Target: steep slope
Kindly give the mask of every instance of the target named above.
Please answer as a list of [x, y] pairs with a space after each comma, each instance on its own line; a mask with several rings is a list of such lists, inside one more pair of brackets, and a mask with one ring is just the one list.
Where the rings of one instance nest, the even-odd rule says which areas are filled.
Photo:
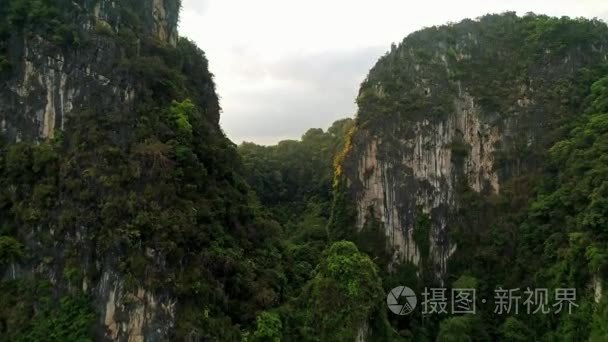
[[[411, 35], [381, 58], [362, 85], [358, 99], [359, 108], [356, 129], [337, 173], [339, 187], [333, 225], [338, 236], [347, 236], [379, 222], [388, 242], [391, 263], [409, 262], [421, 266], [425, 263], [440, 278], [447, 273], [447, 260], [459, 246], [451, 234], [459, 221], [457, 212], [469, 190], [488, 198], [501, 194], [514, 180], [532, 176], [544, 162], [547, 150], [564, 133], [564, 126], [576, 119], [591, 82], [600, 77], [599, 66], [606, 61], [608, 50], [608, 28], [600, 21], [561, 19], [530, 15], [521, 17], [510, 14], [485, 16], [478, 21], [466, 20], [457, 24], [426, 29]], [[417, 234], [416, 223], [426, 216], [430, 217], [430, 230]], [[349, 232], [350, 225], [357, 228]]]
[[179, 1], [171, 0], [122, 1], [118, 3], [110, 1], [77, 1], [22, 0], [18, 1], [4, 1], [0, 10], [0, 60], [3, 83], [0, 93], [0, 127], [9, 140], [35, 140], [39, 138], [53, 138], [55, 131], [64, 128], [66, 115], [75, 110], [89, 109], [90, 101], [97, 101], [99, 111], [116, 110], [130, 110], [136, 92], [134, 79], [122, 68], [117, 68], [122, 58], [134, 55], [133, 50], [138, 48], [138, 39], [154, 39], [174, 47], [177, 43], [177, 24]]
[[0, 115], [2, 139], [0, 155], [0, 340], [78, 340], [93, 337], [98, 340], [143, 341], [199, 339], [239, 340], [242, 327], [252, 324], [257, 312], [279, 302], [281, 255], [275, 242], [280, 233], [276, 223], [265, 220], [252, 203], [235, 147], [219, 129], [219, 103], [204, 53], [187, 40], [177, 38], [178, 0], [115, 1], [92, 1], [11, 0], [0, 3], [0, 59], [2, 83], [0, 87]]
[[313, 211], [319, 211], [320, 216], [326, 219], [330, 214], [332, 196], [333, 164], [335, 155], [343, 149], [346, 136], [352, 127], [353, 119], [343, 119], [335, 122], [325, 132], [321, 129], [309, 129], [302, 137], [300, 141], [290, 140], [282, 141], [273, 146], [262, 146], [251, 143], [244, 143], [239, 146], [239, 152], [243, 159], [247, 181], [255, 192], [263, 205], [271, 209], [282, 224], [293, 225], [301, 221], [303, 214]]
[[368, 256], [360, 252], [352, 242], [341, 241], [330, 244], [327, 225], [331, 209], [333, 168], [334, 157], [343, 149], [346, 137], [353, 125], [353, 119], [337, 120], [326, 132], [321, 129], [309, 129], [299, 141], [282, 141], [273, 146], [262, 146], [244, 142], [238, 149], [245, 167], [246, 178], [262, 204], [284, 228], [284, 274], [285, 282], [282, 287], [283, 301], [279, 307], [260, 314], [256, 321], [256, 330], [250, 335], [254, 341], [358, 341], [373, 340], [391, 341], [396, 335], [388, 325], [379, 269]]
[[290, 140], [282, 141], [273, 146], [262, 146], [251, 143], [244, 143], [237, 148], [243, 161], [245, 178], [262, 205], [275, 220], [281, 224], [285, 233], [283, 239], [285, 250], [284, 258], [286, 263], [285, 276], [286, 280], [282, 292], [286, 298], [295, 296], [302, 290], [303, 284], [312, 279], [314, 269], [320, 261], [323, 252], [329, 245], [329, 239], [326, 227], [331, 213], [333, 166], [334, 155], [343, 148], [347, 131], [353, 126], [353, 119], [344, 119], [335, 122], [326, 132], [321, 129], [310, 129], [302, 137], [300, 141]]
[[382, 268], [385, 292], [398, 285], [408, 285], [420, 294], [425, 287], [476, 288], [479, 298], [495, 298], [495, 289], [576, 288], [578, 309], [572, 314], [538, 315], [501, 315], [491, 306], [479, 304], [476, 315], [450, 316], [413, 314], [405, 319], [391, 318], [393, 328], [416, 340], [472, 340], [476, 341], [547, 340], [582, 341], [605, 338], [606, 333], [600, 322], [606, 317], [606, 296], [602, 294], [606, 279], [606, 197], [604, 190], [606, 161], [601, 152], [606, 144], [604, 118], [608, 95], [605, 78], [608, 73], [608, 27], [601, 21], [504, 13], [415, 32], [379, 60], [362, 85], [358, 99], [359, 110], [354, 131], [337, 164], [334, 203], [330, 228], [334, 239], [351, 239]]
[[607, 299], [603, 289], [608, 279], [608, 212], [608, 162], [607, 158], [608, 144], [608, 75], [594, 83], [580, 118], [566, 138], [554, 145], [549, 151], [549, 157], [534, 198], [518, 231], [516, 261], [525, 282], [551, 288], [558, 288], [566, 285], [577, 288], [579, 308], [575, 314], [551, 319], [537, 318], [526, 323], [536, 330], [538, 336], [552, 337], [557, 335], [567, 340], [586, 340], [601, 341], [608, 337], [605, 327]]

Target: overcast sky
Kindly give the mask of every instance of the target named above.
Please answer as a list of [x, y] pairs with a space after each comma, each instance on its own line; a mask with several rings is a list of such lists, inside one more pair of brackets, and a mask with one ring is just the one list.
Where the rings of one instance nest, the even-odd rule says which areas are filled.
[[223, 110], [221, 122], [224, 130], [235, 143], [250, 141], [262, 144], [273, 144], [284, 139], [297, 139], [310, 127], [326, 128], [336, 119], [353, 116], [356, 111], [355, 98], [360, 84], [377, 59], [389, 49], [392, 42], [399, 42], [410, 33], [425, 27], [477, 17], [489, 13], [499, 13], [510, 10], [523, 14], [531, 12], [560, 16], [608, 18], [608, 0], [421, 0], [417, 1], [399, 0], [184, 0], [179, 33], [193, 40], [207, 53], [211, 71], [215, 76]]

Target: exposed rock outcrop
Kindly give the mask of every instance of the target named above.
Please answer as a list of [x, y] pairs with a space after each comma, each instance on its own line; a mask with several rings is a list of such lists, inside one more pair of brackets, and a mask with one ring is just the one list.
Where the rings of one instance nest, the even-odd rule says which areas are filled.
[[[455, 210], [461, 205], [459, 196], [464, 186], [486, 197], [500, 194], [502, 186], [512, 178], [535, 169], [544, 158], [535, 151], [545, 151], [553, 141], [553, 135], [565, 118], [574, 116], [581, 99], [563, 98], [558, 94], [568, 94], [564, 89], [556, 90], [555, 85], [571, 86], [586, 68], [593, 68], [607, 59], [608, 43], [605, 36], [573, 42], [556, 52], [523, 40], [527, 32], [518, 32], [514, 23], [526, 21], [534, 25], [534, 17], [517, 18], [513, 13], [502, 16], [493, 16], [444, 27], [427, 29], [413, 34], [379, 60], [360, 89], [357, 128], [352, 137], [347, 155], [341, 166], [344, 190], [357, 209], [353, 224], [361, 231], [372, 218], [381, 222], [395, 263], [406, 262], [421, 265], [421, 259], [427, 258], [439, 278], [446, 272], [447, 262], [458, 246], [448, 237]], [[413, 236], [418, 215], [429, 214], [432, 226], [429, 236], [429, 256], [422, 255]], [[492, 32], [502, 24], [512, 28], [511, 35]], [[601, 23], [590, 22], [585, 25], [603, 27]], [[501, 23], [496, 26], [489, 24], [492, 19]]]
[[[113, 37], [107, 37], [109, 33], [118, 35], [125, 31], [133, 31], [133, 23], [126, 23], [130, 20], [140, 20], [141, 37], [149, 36], [173, 46], [178, 42], [177, 25], [179, 6], [179, 0], [145, 0], [135, 12], [129, 7], [107, 0], [82, 0], [71, 4], [71, 19], [80, 24], [83, 36], [89, 41], [85, 44], [63, 47], [39, 35], [24, 35], [16, 34], [11, 37], [8, 60], [13, 67], [12, 75], [0, 89], [0, 128], [10, 141], [28, 141], [53, 137], [56, 131], [64, 127], [66, 115], [74, 110], [95, 109], [100, 112], [128, 111], [136, 94], [134, 81], [120, 66], [125, 48], [124, 44]], [[106, 27], [110, 32], [101, 35], [99, 26]], [[90, 107], [91, 101], [95, 101], [96, 107]]]
[[116, 64], [121, 55], [120, 48], [114, 41], [100, 37], [95, 40], [95, 48], [83, 50], [76, 49], [67, 51], [57, 49], [56, 45], [38, 36], [24, 37], [22, 42], [14, 42], [23, 48], [13, 50], [16, 77], [10, 79], [0, 93], [0, 117], [3, 123], [3, 131], [10, 141], [29, 141], [53, 137], [56, 131], [64, 127], [67, 114], [75, 110], [89, 110], [91, 101], [96, 101], [98, 111], [128, 110], [135, 95], [134, 85], [128, 75], [116, 70]]
[[[6, 44], [6, 57], [11, 66], [10, 71], [3, 73], [0, 88], [0, 132], [6, 142], [38, 142], [53, 138], [67, 127], [69, 113], [91, 113], [101, 115], [133, 112], [141, 81], [121, 65], [127, 56], [125, 42], [117, 37], [128, 30], [133, 38], [155, 40], [159, 45], [176, 46], [179, 0], [154, 0], [138, 1], [136, 5], [107, 0], [82, 0], [73, 2], [58, 2], [57, 6], [68, 6], [60, 9], [81, 29], [76, 35], [87, 40], [63, 45], [53, 38], [37, 32], [13, 32]], [[49, 233], [52, 239], [56, 239], [51, 248], [44, 246], [38, 235], [26, 238], [34, 258], [43, 256], [49, 260], [48, 264], [12, 265], [7, 279], [38, 277], [49, 280], [57, 294], [68, 293], [71, 285], [65, 278], [63, 265], [67, 243], [79, 246], [76, 258], [80, 260], [83, 275], [82, 290], [91, 297], [99, 318], [95, 337], [100, 340], [137, 341], [153, 341], [166, 340], [174, 328], [176, 299], [167, 291], [151, 290], [127, 284], [124, 275], [118, 271], [117, 256], [110, 254], [94, 257], [93, 232], [82, 226], [76, 236], [59, 237], [52, 229]], [[99, 274], [93, 283], [89, 277], [89, 269], [96, 269]], [[136, 20], [142, 23], [136, 26], [130, 21]], [[157, 263], [163, 262], [159, 255]]]
[[97, 333], [100, 339], [116, 340], [134, 342], [156, 340], [160, 337], [170, 336], [174, 327], [176, 304], [176, 300], [166, 296], [160, 296], [140, 287], [135, 291], [127, 290], [121, 275], [107, 271], [102, 274], [100, 283], [95, 291], [102, 311], [100, 326], [104, 327]]

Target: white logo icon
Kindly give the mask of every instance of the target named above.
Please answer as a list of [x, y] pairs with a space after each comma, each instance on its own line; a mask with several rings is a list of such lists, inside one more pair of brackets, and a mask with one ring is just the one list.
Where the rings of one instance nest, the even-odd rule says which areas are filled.
[[[411, 313], [415, 308], [417, 304], [417, 298], [413, 290], [407, 287], [403, 286], [399, 286], [391, 290], [387, 297], [387, 304], [389, 308], [394, 314], [401, 315], [407, 315]], [[400, 305], [400, 298], [402, 303]]]

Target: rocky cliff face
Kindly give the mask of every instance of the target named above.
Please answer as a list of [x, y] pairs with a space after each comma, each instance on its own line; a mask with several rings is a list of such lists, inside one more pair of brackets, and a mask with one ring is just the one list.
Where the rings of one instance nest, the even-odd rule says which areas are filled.
[[10, 51], [15, 54], [11, 60], [15, 70], [15, 76], [10, 78], [3, 88], [0, 95], [0, 116], [2, 124], [2, 130], [11, 141], [28, 141], [54, 137], [56, 132], [64, 127], [67, 114], [74, 110], [88, 108], [91, 101], [98, 102], [100, 112], [103, 109], [108, 111], [128, 108], [135, 95], [134, 85], [126, 75], [115, 70], [116, 61], [120, 59], [120, 49], [114, 42], [101, 37], [95, 39], [94, 48], [69, 50], [61, 50], [54, 44], [39, 36], [14, 38], [23, 40], [12, 45], [21, 47]]
[[[121, 66], [125, 58], [137, 58], [141, 40], [154, 39], [156, 44], [176, 47], [179, 0], [113, 1], [105, 0], [57, 1], [57, 10], [67, 22], [74, 22], [74, 35], [69, 43], [48, 34], [62, 23], [56, 23], [47, 31], [24, 27], [9, 34], [3, 42], [4, 60], [10, 68], [2, 71], [2, 84], [0, 88], [0, 131], [6, 142], [38, 142], [54, 138], [69, 126], [68, 117], [71, 113], [87, 112], [99, 117], [112, 113], [128, 113], [134, 111], [134, 104], [142, 94], [142, 84], [129, 69]], [[38, 236], [27, 236], [26, 243], [32, 252], [32, 260], [26, 263], [12, 265], [5, 279], [38, 277], [50, 280], [58, 295], [68, 293], [75, 286], [91, 297], [99, 318], [95, 336], [101, 340], [140, 341], [156, 341], [166, 339], [174, 327], [176, 298], [164, 290], [151, 291], [140, 286], [135, 289], [126, 285], [124, 275], [118, 269], [121, 250], [100, 257], [96, 255], [95, 235], [91, 228], [82, 225], [74, 235], [64, 236], [50, 229], [49, 233], [54, 242], [50, 245], [42, 236], [47, 233], [46, 228], [38, 227]], [[64, 274], [67, 253], [79, 261], [84, 276], [79, 283], [68, 282]], [[163, 257], [148, 249], [149, 256], [159, 265], [164, 264]], [[136, 46], [134, 53], [127, 51], [130, 45]], [[69, 252], [67, 245], [79, 246]], [[41, 258], [54, 261], [41, 262]], [[34, 24], [44, 26], [44, 21]]]
[[7, 62], [12, 66], [0, 90], [0, 128], [10, 141], [28, 141], [52, 137], [65, 126], [66, 115], [75, 110], [90, 108], [90, 102], [96, 102], [96, 111], [105, 112], [121, 110], [128, 111], [135, 96], [135, 84], [119, 65], [125, 54], [125, 42], [115, 38], [127, 33], [138, 39], [154, 38], [172, 46], [177, 44], [177, 22], [180, 3], [176, 0], [148, 0], [141, 2], [118, 2], [106, 0], [81, 0], [76, 2], [63, 2], [60, 11], [65, 12], [64, 20], [77, 23], [72, 29], [77, 31], [77, 41], [69, 44], [58, 43], [56, 36], [50, 37], [46, 32], [30, 31], [23, 34], [16, 32], [8, 38]]
[[[383, 228], [394, 263], [410, 262], [420, 267], [424, 258], [439, 278], [446, 272], [447, 260], [459, 247], [450, 237], [450, 228], [456, 223], [455, 212], [463, 206], [461, 194], [467, 188], [488, 199], [499, 195], [504, 184], [517, 177], [530, 174], [542, 163], [544, 153], [565, 121], [575, 116], [584, 94], [577, 94], [574, 85], [596, 66], [606, 61], [608, 53], [605, 24], [593, 21], [557, 23], [562, 38], [542, 30], [546, 18], [530, 16], [521, 18], [508, 14], [442, 27], [427, 29], [413, 34], [381, 58], [361, 87], [358, 103], [357, 127], [342, 165], [340, 183], [356, 210], [351, 220], [358, 231], [364, 230], [371, 220], [379, 222]], [[417, 222], [421, 216], [429, 216], [431, 223], [430, 233], [425, 239], [415, 238]], [[569, 30], [589, 30], [588, 40], [566, 41]]]
[[[132, 24], [132, 20], [139, 21], [142, 25], [142, 34], [152, 36], [175, 47], [178, 39], [177, 25], [178, 27], [178, 15], [181, 4], [180, 0], [155, 0], [133, 1], [126, 1], [122, 4], [113, 1], [101, 0], [84, 0], [82, 4], [86, 12], [94, 14], [88, 25], [92, 28], [99, 24], [103, 25], [107, 24], [114, 32], [119, 32], [125, 28], [129, 28]], [[126, 4], [127, 11], [124, 10]]]

